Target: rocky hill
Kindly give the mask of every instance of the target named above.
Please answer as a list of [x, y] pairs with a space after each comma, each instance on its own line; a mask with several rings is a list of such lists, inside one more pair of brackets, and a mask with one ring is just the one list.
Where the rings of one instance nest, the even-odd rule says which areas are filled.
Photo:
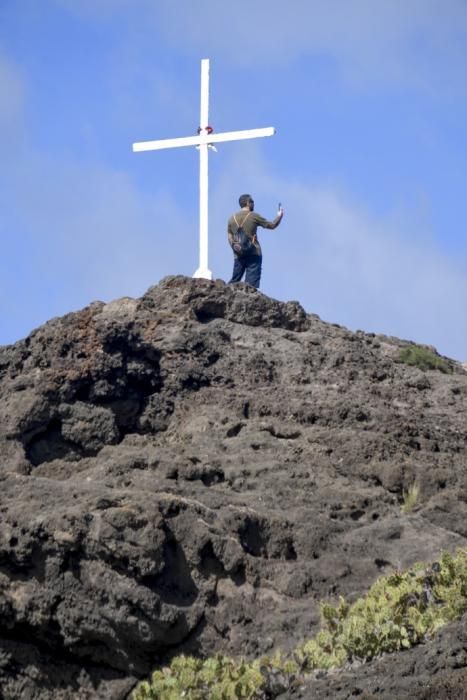
[[[344, 596], [351, 601], [364, 593], [377, 577], [421, 560], [428, 561], [467, 543], [467, 372], [456, 362], [446, 361], [449, 372], [424, 371], [397, 361], [407, 341], [343, 329], [304, 312], [298, 302], [280, 303], [247, 286], [170, 276], [139, 299], [124, 298], [108, 304], [96, 302], [81, 311], [52, 320], [15, 345], [0, 347], [0, 696], [9, 699], [124, 699], [138, 680], [181, 651], [204, 655], [219, 651], [252, 657], [277, 648], [288, 650], [317, 631], [319, 601]], [[360, 666], [320, 675], [290, 698], [461, 698], [466, 679], [467, 643], [463, 621], [449, 625], [425, 645]], [[402, 513], [403, 494], [416, 483], [421, 489], [414, 509]]]

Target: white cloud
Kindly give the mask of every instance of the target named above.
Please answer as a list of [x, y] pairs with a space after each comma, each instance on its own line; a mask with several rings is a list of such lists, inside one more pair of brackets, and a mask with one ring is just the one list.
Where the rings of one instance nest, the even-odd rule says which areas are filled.
[[214, 3], [210, 0], [82, 0], [52, 0], [56, 5], [91, 22], [111, 22], [116, 16], [123, 17], [128, 30], [137, 44], [143, 42], [148, 48], [160, 37], [181, 52], [224, 59], [238, 68], [284, 66], [305, 56], [329, 60], [348, 83], [360, 89], [388, 86], [406, 86], [420, 88], [433, 94], [465, 92], [465, 75], [467, 68], [467, 7], [464, 0], [361, 0], [290, 0], [286, 3], [268, 0], [238, 0], [234, 3]]
[[29, 204], [22, 214], [24, 226], [39, 236], [46, 236], [43, 263], [48, 274], [67, 277], [86, 296], [97, 293], [105, 298], [142, 292], [157, 279], [172, 269], [183, 267], [183, 261], [177, 260], [177, 252], [180, 248], [180, 240], [190, 225], [169, 194], [163, 191], [147, 194], [141, 192], [126, 174], [104, 165], [82, 166], [36, 155], [32, 157], [17, 170], [18, 197]]
[[463, 0], [447, 0], [441, 4], [438, 0], [324, 0], [291, 0], [287, 4], [265, 0], [238, 0], [234, 3], [213, 3], [208, 0], [160, 0], [153, 8], [158, 29], [182, 50], [189, 46], [204, 54], [223, 55], [230, 63], [247, 66], [283, 64], [304, 56], [320, 56], [332, 60], [346, 79], [361, 86], [371, 82], [372, 86], [388, 83], [416, 85], [431, 89], [435, 85], [446, 88], [446, 80], [463, 89], [467, 60], [465, 49], [467, 34], [467, 8]]
[[26, 89], [25, 80], [18, 66], [0, 52], [0, 127], [3, 131], [7, 129], [11, 130], [15, 128], [22, 117]]

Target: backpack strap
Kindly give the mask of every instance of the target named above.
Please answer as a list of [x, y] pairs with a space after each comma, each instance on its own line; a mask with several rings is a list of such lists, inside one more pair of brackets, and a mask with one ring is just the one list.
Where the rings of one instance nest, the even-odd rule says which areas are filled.
[[242, 227], [243, 227], [244, 223], [251, 213], [251, 211], [249, 211], [246, 215], [241, 225], [239, 225], [235, 215], [233, 215], [233, 218], [238, 229]]

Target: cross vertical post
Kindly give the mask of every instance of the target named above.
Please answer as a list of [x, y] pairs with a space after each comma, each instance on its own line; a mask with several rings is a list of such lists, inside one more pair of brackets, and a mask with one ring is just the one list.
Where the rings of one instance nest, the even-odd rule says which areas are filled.
[[[199, 204], [200, 246], [200, 250], [199, 267], [192, 277], [199, 278], [212, 279], [212, 273], [208, 266], [208, 202], [209, 198], [208, 175], [208, 143], [202, 143], [198, 146], [200, 159], [199, 190], [200, 200]], [[209, 115], [209, 59], [202, 59], [201, 64], [201, 84], [200, 107], [200, 135], [208, 135]]]
[[199, 225], [200, 229], [199, 238], [199, 267], [192, 277], [203, 278], [212, 280], [212, 273], [209, 269], [208, 262], [208, 161], [209, 149], [216, 150], [214, 144], [224, 142], [272, 136], [275, 132], [274, 127], [218, 133], [212, 133], [213, 129], [209, 124], [209, 59], [201, 59], [201, 79], [200, 122], [197, 136], [132, 143], [133, 152], [140, 152], [190, 146], [195, 146], [199, 151], [200, 166], [199, 171]]

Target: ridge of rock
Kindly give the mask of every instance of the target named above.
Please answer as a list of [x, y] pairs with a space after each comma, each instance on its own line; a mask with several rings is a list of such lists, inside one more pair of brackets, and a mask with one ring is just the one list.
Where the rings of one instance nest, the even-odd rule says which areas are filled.
[[[138, 299], [123, 298], [107, 304], [95, 302], [82, 310], [50, 321], [14, 345], [0, 347], [0, 503], [2, 518], [0, 545], [0, 686], [5, 698], [125, 698], [136, 681], [176, 653], [224, 653], [254, 656], [276, 647], [288, 650], [317, 631], [319, 600], [342, 595], [352, 600], [364, 593], [378, 576], [467, 544], [466, 462], [467, 430], [467, 374], [459, 363], [447, 360], [453, 374], [421, 370], [397, 362], [399, 351], [408, 341], [346, 329], [306, 313], [297, 302], [280, 303], [247, 286], [169, 276]], [[450, 674], [454, 636], [465, 668], [465, 641], [459, 625], [430, 643], [437, 653], [436, 684]], [[397, 660], [380, 662], [395, 697], [408, 697], [416, 685], [398, 683]], [[416, 482], [420, 487], [419, 501], [410, 514], [400, 512], [404, 492]], [[347, 674], [347, 684], [369, 689], [372, 683], [371, 670]], [[422, 664], [416, 692], [436, 673]]]

